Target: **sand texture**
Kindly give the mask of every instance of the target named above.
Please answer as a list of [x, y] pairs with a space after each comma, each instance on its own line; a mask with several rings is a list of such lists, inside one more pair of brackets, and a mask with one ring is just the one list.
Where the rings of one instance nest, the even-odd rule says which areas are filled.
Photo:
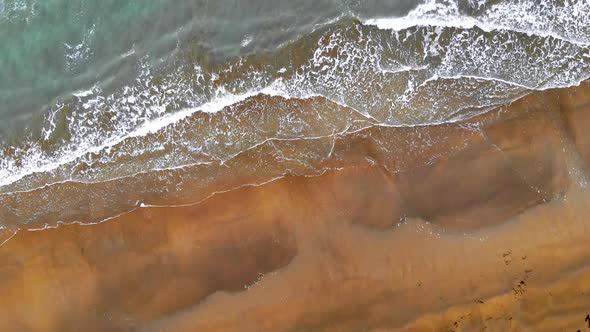
[[[273, 175], [273, 153], [263, 153], [267, 146], [260, 146], [255, 154], [244, 153], [231, 161], [231, 172], [217, 173], [215, 180], [190, 195], [162, 200], [159, 204], [184, 206], [143, 207], [96, 225], [65, 225], [39, 231], [19, 231], [0, 247], [0, 331], [466, 331], [587, 331], [590, 327], [584, 319], [590, 312], [590, 104], [590, 84], [577, 87], [536, 92], [503, 107], [458, 123], [403, 128], [374, 126], [339, 136], [312, 140], [275, 142], [273, 147], [287, 156], [314, 150], [330, 155], [316, 163], [317, 174], [302, 175], [293, 168], [290, 175], [267, 182]], [[227, 188], [246, 183], [257, 184], [223, 192]], [[199, 187], [197, 176], [192, 186]], [[264, 163], [264, 172], [256, 171]]]

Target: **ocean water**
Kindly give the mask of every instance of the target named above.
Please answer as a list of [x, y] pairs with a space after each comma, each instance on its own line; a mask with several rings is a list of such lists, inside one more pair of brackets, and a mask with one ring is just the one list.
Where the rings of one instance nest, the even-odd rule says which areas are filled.
[[[330, 144], [319, 146], [315, 140], [329, 141], [370, 127], [387, 126], [409, 127], [454, 122], [477, 115], [538, 90], [577, 85], [590, 76], [590, 2], [584, 0], [536, 1], [469, 0], [457, 1], [259, 0], [255, 1], [57, 0], [0, 0], [0, 226], [9, 229], [39, 229], [65, 223], [97, 223], [139, 207], [208, 196], [216, 190], [227, 190], [244, 185], [255, 185], [291, 174], [310, 176], [320, 174], [331, 167], [324, 161], [339, 159]], [[395, 156], [396, 141], [380, 141], [375, 143]], [[230, 176], [238, 180], [220, 185], [217, 179]]]

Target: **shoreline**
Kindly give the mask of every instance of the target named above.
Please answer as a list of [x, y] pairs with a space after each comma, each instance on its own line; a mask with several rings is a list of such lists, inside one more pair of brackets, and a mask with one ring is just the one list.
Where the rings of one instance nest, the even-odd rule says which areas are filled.
[[[0, 307], [6, 318], [0, 321], [0, 329], [58, 331], [68, 330], [155, 331], [275, 331], [279, 330], [332, 331], [354, 331], [364, 328], [383, 331], [465, 329], [553, 331], [557, 329], [582, 329], [590, 302], [590, 236], [588, 174], [590, 163], [590, 135], [584, 131], [590, 123], [590, 85], [534, 93], [496, 111], [463, 122], [427, 128], [374, 128], [338, 139], [320, 139], [310, 144], [288, 142], [263, 151], [280, 151], [286, 159], [311, 152], [327, 157], [315, 169], [331, 169], [316, 177], [288, 176], [257, 187], [245, 187], [214, 195], [195, 205], [176, 207], [145, 207], [93, 226], [66, 225], [37, 232], [18, 232], [0, 248]], [[241, 173], [216, 179], [207, 189], [255, 178], [259, 162], [272, 171], [282, 171], [280, 160], [260, 159], [258, 154], [244, 154], [234, 165]], [[192, 195], [174, 200], [176, 204], [199, 195], [196, 189]], [[197, 185], [198, 176], [184, 186]]]

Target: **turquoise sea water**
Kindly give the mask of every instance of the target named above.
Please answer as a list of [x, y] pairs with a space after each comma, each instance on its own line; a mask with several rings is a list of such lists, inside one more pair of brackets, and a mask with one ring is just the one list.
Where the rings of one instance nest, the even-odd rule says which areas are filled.
[[[253, 1], [225, 0], [221, 1], [121, 0], [1, 0], [0, 5], [0, 65], [2, 69], [0, 79], [0, 128], [4, 133], [20, 119], [20, 125], [26, 125], [30, 115], [60, 97], [99, 83], [113, 88], [137, 76], [137, 60], [148, 55], [152, 65], [164, 60], [176, 50], [189, 43], [202, 45], [219, 59], [242, 54], [246, 51], [273, 48], [311, 30], [315, 25], [324, 23], [342, 15], [370, 16], [376, 13], [392, 15], [402, 14], [412, 7], [412, 2], [367, 2], [362, 5], [353, 1], [324, 0], [320, 1], [301, 0], [297, 1]], [[248, 48], [242, 45], [255, 34], [257, 39]]]

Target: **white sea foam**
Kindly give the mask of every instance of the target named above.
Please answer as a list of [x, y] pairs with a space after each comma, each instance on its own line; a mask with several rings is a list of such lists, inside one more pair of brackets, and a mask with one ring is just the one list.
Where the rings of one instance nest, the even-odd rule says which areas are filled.
[[[51, 161], [47, 160], [44, 155], [37, 150], [27, 157], [27, 164], [22, 166], [4, 164], [8, 161], [4, 160], [0, 164], [0, 188], [35, 173], [49, 172], [65, 164], [69, 163], [86, 154], [97, 153], [122, 142], [129, 138], [146, 136], [168, 126], [188, 117], [197, 112], [213, 113], [218, 112], [229, 106], [236, 104], [258, 95], [280, 96], [286, 98], [291, 98], [285, 90], [284, 85], [281, 80], [277, 80], [265, 88], [253, 90], [242, 94], [236, 95], [228, 92], [222, 88], [217, 91], [217, 96], [210, 101], [203, 104], [197, 107], [184, 109], [173, 113], [167, 114], [152, 120], [145, 122], [132, 131], [128, 133], [105, 140], [103, 144], [95, 146], [90, 145], [80, 146], [76, 150], [69, 153], [61, 155], [58, 159]], [[79, 94], [82, 95], [89, 95], [90, 93]], [[162, 113], [165, 111], [161, 110], [157, 113]]]
[[[449, 0], [427, 0], [402, 17], [386, 17], [365, 19], [363, 23], [367, 25], [374, 25], [381, 29], [399, 31], [418, 26], [435, 26], [453, 28], [471, 29], [476, 27], [488, 32], [496, 30], [507, 30], [545, 37], [551, 37], [568, 41], [572, 43], [586, 45], [590, 44], [590, 2], [584, 0], [568, 2], [564, 2], [563, 6], [558, 6], [549, 0], [540, 1], [507, 1], [492, 5], [481, 14], [470, 16], [461, 12], [457, 1]], [[486, 1], [481, 1], [475, 8], [483, 6]]]
[[251, 44], [254, 39], [252, 36], [247, 36], [242, 40], [241, 45], [242, 47], [246, 47]]
[[86, 97], [87, 97], [95, 93], [96, 91], [96, 86], [93, 86], [92, 88], [84, 90], [77, 91], [72, 94], [74, 96], [79, 98]]
[[284, 90], [284, 86], [279, 79], [270, 85], [262, 89], [250, 91], [239, 95], [229, 93], [224, 89], [220, 89], [213, 100], [195, 108], [190, 108], [169, 114], [167, 114], [153, 121], [148, 121], [127, 135], [120, 138], [119, 142], [130, 137], [136, 137], [145, 136], [151, 133], [154, 133], [161, 129], [178, 122], [188, 117], [197, 112], [212, 113], [218, 112], [229, 106], [240, 103], [252, 97], [259, 95], [280, 96], [288, 99], [290, 97]]
[[76, 44], [63, 43], [64, 49], [64, 53], [66, 61], [66, 68], [71, 71], [78, 71], [81, 64], [89, 60], [93, 53], [92, 46], [96, 29], [94, 24], [84, 35], [83, 39], [80, 43]]

